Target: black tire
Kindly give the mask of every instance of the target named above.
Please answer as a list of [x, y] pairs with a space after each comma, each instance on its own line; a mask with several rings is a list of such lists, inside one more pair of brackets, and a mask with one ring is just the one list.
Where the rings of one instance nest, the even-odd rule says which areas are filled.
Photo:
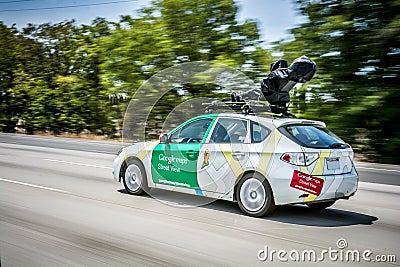
[[236, 190], [236, 196], [240, 210], [245, 214], [249, 216], [256, 217], [262, 217], [267, 215], [273, 212], [276, 208], [271, 188], [267, 180], [262, 176], [256, 173], [251, 174], [247, 174], [241, 179], [237, 185]]
[[313, 203], [305, 204], [310, 208], [316, 210], [322, 210], [327, 208], [333, 205], [336, 201], [337, 200], [331, 200], [333, 201], [321, 202]]
[[141, 195], [145, 194], [148, 190], [147, 183], [147, 178], [145, 170], [140, 160], [136, 159], [127, 159], [124, 170], [123, 169], [122, 177], [123, 183], [126, 190], [129, 194], [136, 195]]

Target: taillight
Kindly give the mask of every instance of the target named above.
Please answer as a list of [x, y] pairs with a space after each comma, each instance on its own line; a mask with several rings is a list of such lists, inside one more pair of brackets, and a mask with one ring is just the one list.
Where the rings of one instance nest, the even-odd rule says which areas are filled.
[[286, 152], [288, 153], [284, 153], [281, 157], [281, 160], [294, 165], [301, 166], [307, 166], [311, 164], [316, 161], [319, 157], [319, 153], [311, 152]]

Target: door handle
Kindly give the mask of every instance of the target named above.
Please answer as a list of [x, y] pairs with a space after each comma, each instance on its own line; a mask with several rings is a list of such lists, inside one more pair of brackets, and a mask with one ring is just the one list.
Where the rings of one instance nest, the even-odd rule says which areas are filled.
[[237, 152], [233, 152], [232, 155], [236, 158], [241, 158], [245, 156], [245, 153], [243, 152], [235, 151]]
[[186, 152], [187, 157], [190, 159], [196, 159], [197, 154], [198, 153], [192, 150], [190, 150]]

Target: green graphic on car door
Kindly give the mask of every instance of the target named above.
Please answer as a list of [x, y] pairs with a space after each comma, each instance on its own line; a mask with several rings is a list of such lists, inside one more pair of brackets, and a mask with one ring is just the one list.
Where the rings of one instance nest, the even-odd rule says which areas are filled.
[[169, 143], [159, 143], [154, 149], [152, 155], [151, 166], [152, 176], [154, 183], [195, 189], [199, 189], [197, 178], [197, 163], [200, 150], [210, 130], [215, 117], [216, 116], [207, 115], [190, 121], [171, 133]]
[[152, 158], [152, 173], [153, 181], [157, 184], [163, 184], [196, 189], [200, 188], [197, 182], [197, 162], [200, 148], [202, 144], [172, 144], [158, 144], [153, 151]]

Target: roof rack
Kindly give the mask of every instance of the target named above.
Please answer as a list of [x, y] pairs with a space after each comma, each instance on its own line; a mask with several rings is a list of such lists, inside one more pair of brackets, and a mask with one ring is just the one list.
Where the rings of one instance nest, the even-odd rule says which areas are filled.
[[240, 101], [213, 101], [210, 103], [204, 103], [201, 105], [205, 106], [205, 113], [208, 114], [223, 110], [226, 111], [231, 111], [240, 112], [246, 115], [265, 115], [283, 117], [290, 117], [295, 118], [295, 115], [288, 112], [288, 108], [279, 106], [271, 105], [266, 101], [252, 100], [244, 100]]

